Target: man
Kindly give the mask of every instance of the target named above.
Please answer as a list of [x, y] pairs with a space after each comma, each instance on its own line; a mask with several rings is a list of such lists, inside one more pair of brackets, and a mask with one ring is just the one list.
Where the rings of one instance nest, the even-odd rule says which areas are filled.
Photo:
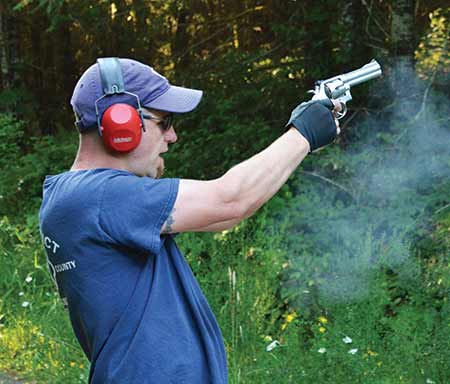
[[131, 59], [100, 59], [83, 74], [76, 86], [71, 100], [80, 134], [79, 150], [70, 171], [46, 177], [40, 216], [40, 227], [51, 270], [61, 296], [67, 305], [75, 334], [91, 364], [89, 383], [140, 383], [227, 383], [226, 359], [221, 332], [213, 314], [190, 269], [176, 245], [172, 234], [189, 231], [221, 231], [232, 227], [253, 213], [275, 194], [309, 152], [331, 142], [336, 136], [337, 127], [331, 110], [335, 106], [329, 101], [304, 103], [295, 109], [283, 135], [266, 149], [231, 169], [218, 179], [206, 181], [171, 179], [158, 179], [165, 167], [162, 156], [177, 139], [171, 118], [172, 114], [189, 112], [197, 106], [202, 96], [201, 91], [173, 86], [150, 67]]

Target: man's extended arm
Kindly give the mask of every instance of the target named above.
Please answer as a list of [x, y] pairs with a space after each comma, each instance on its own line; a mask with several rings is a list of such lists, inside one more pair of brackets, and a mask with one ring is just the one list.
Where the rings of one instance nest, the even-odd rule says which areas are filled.
[[331, 112], [334, 106], [339, 107], [329, 101], [325, 106], [322, 102], [309, 102], [300, 104], [293, 112], [288, 123], [290, 129], [264, 150], [247, 160], [235, 166], [218, 179], [209, 181], [180, 180], [179, 191], [172, 211], [162, 228], [161, 233], [172, 233], [188, 231], [218, 231], [230, 228], [251, 215], [276, 193], [308, 153], [329, 143], [334, 139], [337, 133], [337, 125]]
[[162, 233], [172, 233], [190, 231], [218, 231], [230, 228], [252, 214], [276, 193], [304, 158], [309, 151], [309, 143], [295, 128], [291, 128], [268, 147], [249, 159], [233, 167], [220, 178], [212, 181], [180, 180], [179, 192], [173, 210], [162, 229]]

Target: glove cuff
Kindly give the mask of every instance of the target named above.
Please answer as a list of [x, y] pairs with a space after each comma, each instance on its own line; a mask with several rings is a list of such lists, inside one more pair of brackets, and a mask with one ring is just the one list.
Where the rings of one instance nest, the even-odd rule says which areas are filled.
[[328, 99], [329, 103], [326, 107], [323, 102], [316, 101], [312, 101], [300, 104], [292, 113], [291, 117], [286, 126], [292, 125], [307, 139], [310, 144], [310, 150], [311, 152], [321, 147], [331, 143], [337, 135], [337, 128], [334, 119], [334, 117], [329, 107], [333, 108], [334, 104]]

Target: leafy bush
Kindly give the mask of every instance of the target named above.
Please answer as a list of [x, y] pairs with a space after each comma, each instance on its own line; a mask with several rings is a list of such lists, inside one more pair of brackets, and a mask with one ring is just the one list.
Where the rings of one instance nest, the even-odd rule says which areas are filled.
[[60, 134], [56, 136], [28, 137], [24, 134], [27, 123], [17, 120], [10, 115], [0, 114], [0, 148], [3, 152], [3, 156], [0, 160], [0, 215], [7, 215], [20, 221], [30, 212], [34, 215], [40, 204], [42, 189], [42, 185], [45, 175], [59, 173], [69, 168], [75, 154], [78, 141], [75, 134]]
[[21, 145], [23, 141], [25, 122], [17, 120], [10, 114], [0, 114], [0, 151], [2, 155], [0, 159], [0, 170], [15, 164], [21, 153]]

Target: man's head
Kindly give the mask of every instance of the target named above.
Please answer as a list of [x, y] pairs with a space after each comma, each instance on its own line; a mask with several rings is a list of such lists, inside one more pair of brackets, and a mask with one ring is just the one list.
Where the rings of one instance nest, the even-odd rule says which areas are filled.
[[[161, 168], [163, 163], [159, 154], [167, 150], [168, 144], [176, 141], [176, 135], [171, 124], [165, 124], [163, 120], [175, 113], [189, 112], [197, 106], [202, 96], [202, 91], [174, 86], [150, 67], [134, 60], [128, 59], [102, 59], [101, 66], [97, 63], [88, 68], [78, 81], [71, 99], [71, 104], [77, 118], [76, 125], [81, 134], [80, 150], [83, 150], [83, 158], [89, 157], [89, 151], [94, 159], [103, 150], [104, 154], [132, 165], [131, 160], [143, 166], [147, 161]], [[96, 139], [90, 132], [95, 131], [101, 132], [102, 118], [106, 110], [115, 104], [126, 104], [138, 109], [140, 104], [145, 129], [142, 133], [142, 138], [137, 141], [135, 149], [128, 153], [117, 153], [108, 145], [103, 147], [96, 145], [85, 145], [89, 150], [82, 148], [83, 144]], [[144, 175], [157, 176], [161, 171], [147, 170]], [[106, 71], [105, 63], [113, 66]], [[138, 130], [140, 134], [140, 119], [138, 119]], [[142, 174], [142, 167], [139, 167], [139, 174]], [[107, 138], [103, 133], [102, 138]]]
[[[169, 144], [175, 143], [177, 139], [174, 127], [171, 123], [170, 114], [166, 112], [144, 108], [143, 112], [145, 128], [140, 144], [136, 149], [129, 154], [130, 168], [135, 171], [132, 172], [142, 176], [149, 176], [155, 178], [161, 177], [164, 171], [164, 161], [162, 154], [167, 152], [169, 148]], [[166, 123], [169, 119], [169, 125]]]

